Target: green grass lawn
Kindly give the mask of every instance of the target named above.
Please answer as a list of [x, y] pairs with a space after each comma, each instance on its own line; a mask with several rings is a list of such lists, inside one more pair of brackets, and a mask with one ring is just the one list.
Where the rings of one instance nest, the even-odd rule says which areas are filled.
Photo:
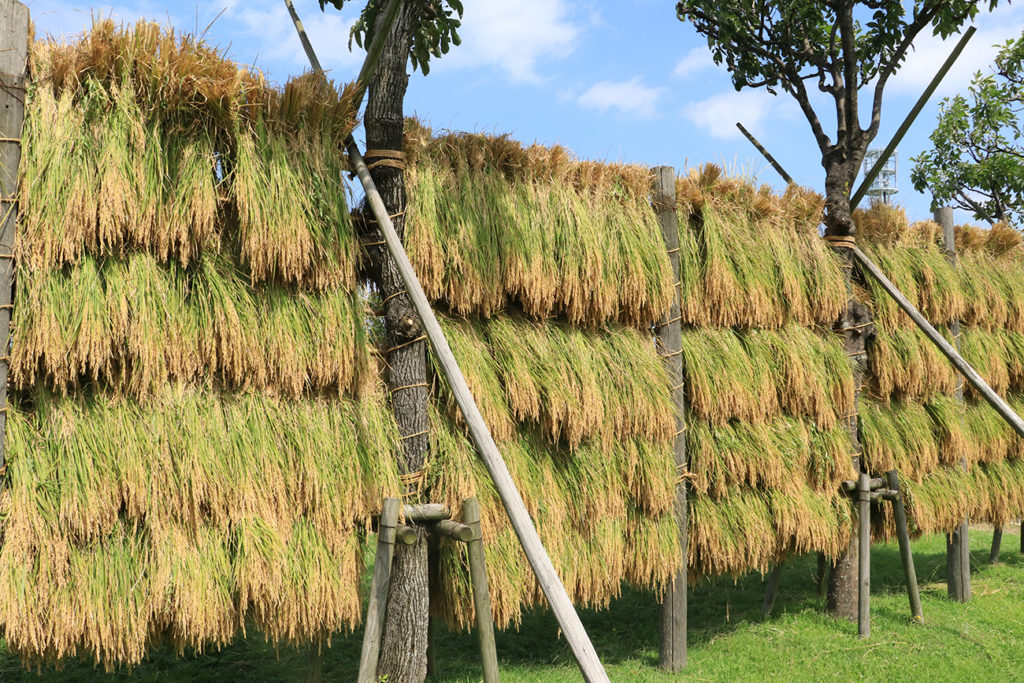
[[[926, 621], [912, 624], [896, 545], [877, 546], [872, 554], [872, 636], [859, 641], [855, 624], [833, 620], [822, 613], [823, 602], [814, 586], [815, 558], [796, 558], [785, 566], [773, 615], [762, 617], [763, 582], [760, 575], [703, 582], [691, 591], [689, 667], [685, 677], [662, 674], [657, 667], [659, 607], [653, 594], [628, 590], [607, 611], [586, 611], [581, 616], [613, 681], [845, 680], [916, 680], [929, 681], [1024, 680], [1024, 558], [1019, 553], [1019, 536], [1006, 533], [1000, 565], [987, 565], [991, 532], [971, 531], [973, 600], [966, 606], [946, 600], [944, 537], [926, 537], [913, 544]], [[143, 681], [303, 681], [310, 661], [308, 650], [269, 648], [256, 634], [221, 651], [179, 658], [169, 651], [154, 651], [150, 660], [133, 670], [106, 675], [86, 663], [70, 662], [63, 671], [24, 672], [17, 658], [0, 651], [0, 681], [129, 679]], [[565, 641], [558, 637], [555, 620], [546, 612], [527, 614], [519, 630], [496, 634], [503, 680], [551, 682], [580, 679]], [[436, 635], [437, 681], [480, 681], [475, 640], [471, 634], [445, 632]], [[349, 681], [355, 677], [361, 633], [337, 638], [323, 657], [323, 681]]]

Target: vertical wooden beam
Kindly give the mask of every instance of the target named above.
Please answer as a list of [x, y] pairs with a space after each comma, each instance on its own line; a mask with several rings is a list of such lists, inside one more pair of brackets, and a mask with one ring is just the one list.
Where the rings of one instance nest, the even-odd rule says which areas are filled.
[[499, 676], [488, 582], [481, 530], [479, 504], [476, 497], [463, 500], [462, 522], [473, 530], [472, 538], [467, 543], [467, 547], [476, 621], [477, 633], [483, 668], [483, 678], [485, 683], [498, 683]]
[[[683, 384], [681, 349], [681, 302], [678, 222], [676, 212], [676, 179], [674, 167], [662, 166], [654, 169], [653, 202], [673, 270], [675, 297], [667, 319], [658, 324], [658, 346], [673, 388], [672, 393], [676, 411], [676, 435], [674, 443], [674, 456], [677, 473], [686, 473], [688, 466], [685, 429], [685, 394]], [[677, 672], [683, 670], [687, 663], [688, 507], [685, 480], [681, 479], [677, 487], [675, 514], [681, 550], [681, 568], [666, 588], [662, 606], [660, 664], [666, 671]]]
[[858, 634], [860, 638], [868, 638], [870, 634], [870, 479], [867, 473], [860, 471], [858, 479], [857, 499], [858, 504]]
[[27, 6], [15, 0], [0, 0], [0, 343], [2, 347], [0, 358], [0, 474], [6, 470], [7, 389], [9, 368], [8, 350], [13, 302], [14, 267], [13, 252], [18, 211], [17, 200], [22, 128], [24, 116], [26, 72], [29, 32], [29, 12]]
[[896, 498], [892, 501], [897, 531], [897, 536], [913, 621], [919, 623], [923, 621], [923, 613], [910, 541], [902, 491], [899, 485], [898, 473], [894, 470], [886, 472], [886, 482], [889, 489], [897, 492]]
[[390, 583], [391, 569], [399, 510], [399, 502], [397, 498], [387, 498], [384, 502], [379, 522], [377, 546], [360, 659], [358, 678], [359, 683], [371, 683], [377, 680], [377, 669], [385, 610]]
[[[969, 520], [965, 518], [952, 532], [947, 534], [946, 573], [948, 598], [958, 602], [966, 602], [970, 599]], [[934, 219], [941, 226], [943, 233], [943, 246], [948, 260], [953, 267], [957, 268], [957, 254], [954, 229], [953, 210], [950, 206], [934, 210]], [[959, 318], [954, 318], [949, 327], [955, 349], [959, 352], [961, 348], [961, 328]], [[957, 373], [954, 399], [962, 403], [964, 399], [964, 390], [963, 377]], [[961, 457], [959, 465], [963, 470], [967, 471], [967, 460]]]

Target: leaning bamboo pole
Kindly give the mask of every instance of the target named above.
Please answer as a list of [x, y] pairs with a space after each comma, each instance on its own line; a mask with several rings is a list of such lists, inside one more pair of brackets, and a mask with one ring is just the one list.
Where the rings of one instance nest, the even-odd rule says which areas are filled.
[[[520, 493], [488, 428], [421, 285], [355, 141], [350, 134], [345, 142], [349, 159], [365, 192], [367, 201], [413, 305], [423, 325], [427, 338], [464, 418], [471, 437], [489, 473], [530, 565], [586, 680], [591, 681], [609, 681], [608, 677], [564, 587], [542, 543]], [[374, 44], [370, 48], [359, 78], [372, 74], [381, 50]], [[314, 71], [324, 73], [307, 36], [302, 41]], [[302, 37], [305, 33], [290, 0], [284, 0]], [[375, 43], [382, 42], [389, 30], [379, 27]], [[398, 6], [402, 0], [393, 0]]]
[[872, 260], [857, 247], [853, 245], [850, 249], [865, 272], [875, 279], [897, 304], [939, 349], [963, 376], [1020, 436], [1024, 437], [1024, 421], [988, 384], [982, 377], [906, 298], [884, 274]]

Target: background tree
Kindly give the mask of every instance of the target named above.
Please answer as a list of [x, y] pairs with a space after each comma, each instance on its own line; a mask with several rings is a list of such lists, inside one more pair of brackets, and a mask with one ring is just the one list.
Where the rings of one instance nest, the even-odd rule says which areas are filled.
[[1024, 108], [1024, 36], [1003, 45], [989, 74], [976, 73], [967, 94], [945, 99], [941, 104], [937, 127], [930, 136], [933, 148], [912, 159], [915, 165], [910, 176], [917, 191], [930, 191], [937, 205], [951, 205], [970, 212], [979, 220], [1005, 221], [1019, 226], [1024, 213], [1024, 152], [1020, 147], [1022, 131], [1021, 113]]
[[[407, 63], [427, 74], [431, 58], [439, 58], [460, 41], [457, 31], [464, 8], [459, 0], [405, 0], [389, 33], [378, 66], [369, 83], [365, 122], [367, 158], [372, 176], [400, 237], [404, 235], [405, 189], [403, 164], [374, 164], [370, 152], [375, 150], [399, 152], [403, 151], [404, 99], [408, 83]], [[427, 350], [420, 322], [376, 226], [368, 215], [362, 226], [368, 259], [367, 274], [382, 296], [384, 324], [388, 346], [386, 357], [393, 411], [402, 437], [403, 451], [395, 455], [413, 496], [426, 494], [418, 488], [429, 445]], [[378, 669], [378, 675], [388, 681], [422, 681], [426, 678], [429, 613], [428, 549], [425, 537], [412, 546], [396, 545]], [[368, 47], [374, 39], [387, 0], [368, 0], [353, 28], [349, 40]], [[328, 0], [340, 11], [347, 0]], [[328, 3], [320, 0], [321, 10]]]
[[[678, 0], [676, 7], [678, 19], [691, 22], [706, 39], [716, 63], [728, 65], [735, 89], [763, 87], [775, 95], [780, 89], [795, 98], [814, 135], [825, 173], [825, 236], [852, 237], [854, 232], [850, 203], [851, 190], [869, 145], [879, 131], [885, 85], [902, 64], [916, 37], [926, 30], [946, 38], [977, 14], [983, 2], [991, 9], [997, 0], [825, 0], [821, 2], [809, 0]], [[846, 552], [837, 559], [829, 580], [828, 608], [835, 616], [857, 619], [857, 547], [855, 534]], [[858, 393], [865, 370], [865, 344], [871, 329], [869, 311], [854, 298], [852, 286], [847, 309], [835, 326], [843, 335], [844, 347], [853, 364], [855, 389]], [[854, 466], [860, 468], [859, 426], [856, 414], [849, 419], [848, 428], [854, 451]], [[837, 245], [836, 250], [853, 270], [851, 249]], [[834, 120], [834, 132], [826, 132], [826, 122]], [[823, 107], [829, 118], [824, 120], [816, 107]]]

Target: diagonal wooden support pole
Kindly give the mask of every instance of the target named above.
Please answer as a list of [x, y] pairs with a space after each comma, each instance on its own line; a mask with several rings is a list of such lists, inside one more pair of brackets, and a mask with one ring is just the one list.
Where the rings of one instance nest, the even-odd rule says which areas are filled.
[[892, 503], [899, 547], [911, 611], [911, 616], [916, 623], [923, 623], [923, 613], [911, 547], [902, 490], [899, 485], [899, 479], [896, 470], [886, 471], [886, 480], [888, 488], [895, 493]]
[[[608, 677], [564, 587], [542, 543], [523, 500], [485, 422], [418, 279], [353, 137], [349, 135], [346, 141], [346, 152], [366, 194], [366, 200], [381, 232], [388, 251], [395, 264], [452, 393], [463, 415], [471, 437], [492, 480], [537, 580], [576, 659], [586, 681], [609, 681]], [[367, 76], [373, 73], [376, 44], [383, 41], [388, 31], [379, 29], [379, 33], [369, 51], [361, 73]], [[314, 70], [323, 73], [310, 42], [305, 38], [302, 42]], [[300, 36], [305, 34], [290, 0], [285, 0]]]
[[906, 117], [872, 168], [868, 170], [861, 184], [851, 199], [850, 206], [851, 212], [863, 198], [871, 184], [878, 175], [921, 111], [950, 69], [976, 31], [976, 27], [972, 26], [967, 29], [962, 37]]
[[876, 280], [922, 331], [939, 349], [962, 375], [1019, 435], [1024, 437], [1024, 421], [987, 383], [981, 376], [956, 350], [924, 317], [888, 279], [871, 259], [854, 245], [852, 252], [866, 273]]
[[736, 126], [740, 131], [765, 158], [781, 177], [785, 180], [787, 184], [793, 184], [794, 180], [785, 170], [781, 165], [763, 146], [740, 122], [736, 122]]

